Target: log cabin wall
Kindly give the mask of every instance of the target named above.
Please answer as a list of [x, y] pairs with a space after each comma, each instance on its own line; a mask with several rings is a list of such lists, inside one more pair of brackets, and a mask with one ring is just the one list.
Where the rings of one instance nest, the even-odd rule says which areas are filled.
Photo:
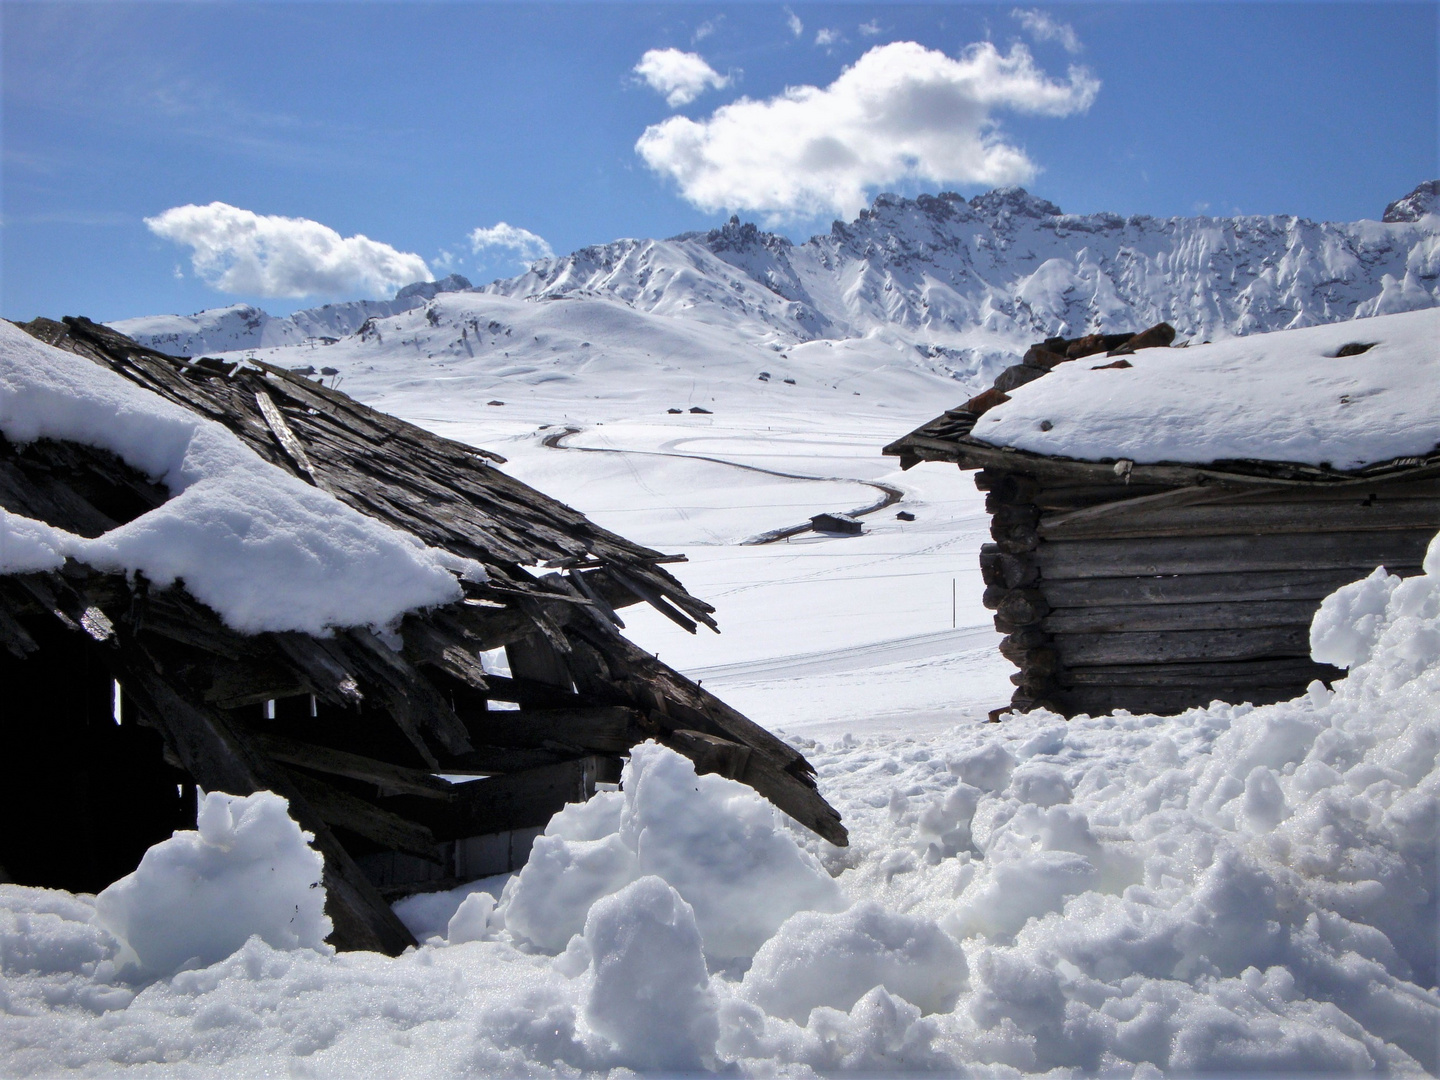
[[990, 466], [975, 474], [992, 516], [992, 538], [979, 555], [987, 604], [1005, 638], [1000, 651], [1019, 667], [1011, 708], [1047, 707], [1068, 716], [1123, 710], [1172, 713], [1213, 701], [1267, 703], [1296, 696], [1313, 680], [1332, 681], [1344, 672], [1309, 659], [1309, 624], [1322, 599], [1337, 587], [1365, 576], [1379, 565], [1400, 576], [1418, 574], [1428, 541], [1440, 528], [1440, 480], [1391, 478], [1335, 483], [1169, 483], [1080, 480], [1076, 474], [1042, 476]]

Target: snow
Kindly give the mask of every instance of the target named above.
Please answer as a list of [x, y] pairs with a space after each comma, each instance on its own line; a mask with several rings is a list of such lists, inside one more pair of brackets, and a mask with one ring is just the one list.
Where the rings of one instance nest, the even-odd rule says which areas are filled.
[[[792, 251], [741, 234], [576, 253], [550, 298], [450, 291], [331, 346], [292, 346], [266, 355], [284, 365], [332, 363], [362, 401], [510, 458], [506, 470], [636, 541], [689, 556], [675, 571], [691, 591], [717, 604], [723, 634], [689, 635], [642, 605], [624, 609], [628, 635], [804, 751], [852, 835], [846, 850], [821, 842], [733, 782], [694, 775], [678, 755], [642, 746], [623, 788], [556, 815], [522, 873], [397, 903], [422, 946], [398, 958], [275, 946], [253, 935], [225, 959], [168, 976], [119, 969], [120, 943], [94, 920], [93, 898], [0, 884], [0, 1074], [537, 1075], [702, 1069], [739, 1075], [1321, 1072], [1421, 1075], [1440, 1071], [1435, 842], [1440, 779], [1440, 548], [1422, 578], [1348, 586], [1315, 619], [1316, 652], [1348, 663], [1348, 678], [1273, 706], [1218, 703], [1174, 717], [1123, 714], [1070, 720], [1042, 712], [985, 722], [1011, 692], [974, 560], [989, 523], [969, 476], [936, 465], [902, 473], [878, 448], [982, 388], [1036, 331], [997, 285], [988, 295], [997, 330], [952, 332], [959, 279], [932, 254], [968, 230], [1044, 262], [1064, 231], [1142, 317], [1112, 251], [1124, 240], [1149, 275], [1183, 243], [1186, 266], [1228, 266], [1295, 246], [1297, 265], [1275, 263], [1274, 309], [1201, 291], [1196, 310], [1212, 321], [1345, 318], [1384, 272], [1434, 285], [1432, 224], [1308, 226], [1284, 218], [1238, 237], [1229, 227], [1055, 216], [1013, 197], [963, 211], [898, 199], [832, 241], [837, 275], [803, 277]], [[747, 537], [876, 500], [876, 483], [899, 489], [900, 502], [862, 518], [865, 534], [746, 546]], [[889, 301], [896, 320], [852, 338], [815, 338], [803, 320], [868, 306]], [[1318, 233], [1350, 275], [1325, 302], [1318, 274], [1295, 284]], [[1061, 288], [1065, 322], [1085, 317], [1089, 295]], [[1367, 340], [1369, 322], [1337, 326], [1344, 340]]]
[[134, 966], [147, 975], [167, 976], [188, 968], [207, 967], [230, 956], [253, 935], [277, 950], [308, 948], [326, 955], [333, 951], [323, 942], [333, 928], [324, 912], [323, 859], [307, 842], [314, 837], [301, 831], [288, 814], [287, 800], [265, 790], [243, 798], [216, 792], [206, 794], [197, 811], [197, 831], [181, 831], [149, 849], [136, 870], [95, 896], [95, 923], [109, 931], [119, 945], [120, 964]]
[[814, 856], [800, 849], [778, 811], [749, 789], [714, 775], [696, 776], [692, 762], [650, 741], [633, 749], [625, 769], [621, 792], [600, 792], [585, 805], [562, 809], [536, 841], [528, 862], [506, 887], [498, 907], [507, 928], [520, 938], [550, 952], [560, 952], [581, 928], [596, 901], [647, 877], [662, 877], [688, 904], [704, 938], [706, 955], [713, 965], [746, 961], [796, 911], [834, 910], [841, 906], [840, 892]]
[[[1044, 376], [1010, 392], [1010, 400], [984, 413], [972, 435], [991, 444], [1084, 460], [1205, 463], [1236, 459], [1259, 459], [1354, 469], [1400, 457], [1426, 455], [1440, 446], [1440, 310], [1432, 309], [1347, 323], [1262, 334], [1181, 349], [1144, 349], [1126, 358], [1132, 366], [1113, 369], [1103, 357], [1067, 362]], [[1335, 357], [1342, 346], [1356, 342], [1374, 345], [1356, 356]]]
[[167, 487], [172, 497], [161, 506], [96, 538], [87, 538], [0, 509], [0, 573], [54, 570], [68, 557], [111, 572], [141, 573], [160, 588], [182, 579], [189, 592], [241, 632], [297, 630], [320, 634], [335, 626], [387, 626], [409, 610], [455, 601], [461, 594], [455, 575], [484, 576], [480, 565], [431, 547], [356, 511], [258, 457], [224, 427], [154, 395], [82, 357], [41, 343], [8, 323], [0, 322], [0, 433], [16, 444], [43, 438], [72, 441], [109, 450]]
[[[190, 1075], [475, 1072], [488, 1074], [716, 1070], [742, 1075], [920, 1072], [1019, 1076], [1047, 1072], [1432, 1074], [1439, 1067], [1440, 995], [1436, 993], [1436, 832], [1440, 777], [1440, 537], [1421, 576], [1376, 590], [1375, 577], [1341, 589], [1315, 620], [1319, 641], [1356, 619], [1348, 677], [1272, 706], [1215, 704], [1171, 718], [1124, 714], [1067, 721], [1042, 711], [991, 724], [967, 721], [940, 733], [890, 732], [802, 744], [851, 830], [852, 847], [838, 850], [775, 817], [769, 826], [827, 867], [840, 910], [798, 910], [776, 925], [746, 965], [713, 965], [711, 936], [733, 930], [696, 906], [720, 888], [708, 846], [672, 856], [589, 902], [578, 930], [569, 911], [530, 912], [532, 926], [553, 916], [572, 932], [562, 950], [536, 949], [510, 926], [519, 889], [492, 910], [489, 891], [460, 890], [450, 932], [400, 957], [323, 953], [304, 941], [231, 938], [232, 955], [172, 974], [178, 946], [155, 975], [121, 967], [122, 945], [96, 913], [108, 900], [0, 885], [0, 1070], [10, 1075], [144, 1071]], [[639, 748], [623, 791], [558, 814], [547, 835], [577, 846], [633, 833], [643, 853], [653, 825], [646, 808], [743, 833], [755, 827], [755, 796], [730, 780], [694, 777], [680, 757], [653, 745]], [[201, 834], [237, 838], [219, 859], [237, 878], [227, 895], [232, 904], [259, 868], [241, 837], [278, 825], [279, 799], [208, 797]], [[735, 887], [730, 903], [768, 904], [763, 879]], [[306, 848], [292, 825], [278, 830], [287, 866]], [[179, 867], [174, 839], [145, 859]], [[181, 930], [201, 905], [179, 905]]]

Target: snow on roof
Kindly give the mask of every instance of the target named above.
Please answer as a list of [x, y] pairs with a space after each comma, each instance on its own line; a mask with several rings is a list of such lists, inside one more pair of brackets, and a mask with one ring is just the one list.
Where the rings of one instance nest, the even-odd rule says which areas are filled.
[[[1424, 455], [1440, 447], [1440, 309], [1433, 309], [1232, 339], [1183, 349], [1148, 349], [1123, 358], [1133, 366], [1116, 368], [1103, 354], [1061, 364], [1044, 377], [1010, 391], [1010, 400], [986, 412], [974, 426], [972, 437], [994, 445], [1083, 460], [1128, 459], [1138, 463], [1203, 463], [1241, 459], [1291, 462], [1349, 470], [1402, 457]], [[1335, 356], [1351, 343], [1374, 344], [1359, 355]]]
[[230, 627], [245, 633], [292, 630], [319, 634], [331, 627], [388, 625], [408, 611], [461, 599], [456, 573], [482, 581], [483, 568], [362, 514], [259, 457], [226, 428], [148, 392], [83, 357], [39, 342], [8, 322], [0, 321], [0, 433], [16, 444], [47, 437], [105, 449], [165, 485], [173, 496], [163, 505], [93, 540], [0, 509], [0, 574], [56, 570], [67, 556], [108, 572], [141, 573], [162, 588], [180, 579], [191, 594], [216, 611]]

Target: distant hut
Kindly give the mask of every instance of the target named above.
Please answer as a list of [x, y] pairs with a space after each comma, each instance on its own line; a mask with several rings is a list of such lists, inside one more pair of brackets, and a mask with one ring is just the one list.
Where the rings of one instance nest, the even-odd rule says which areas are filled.
[[[699, 621], [714, 626], [711, 606], [691, 596], [662, 566], [676, 560], [614, 535], [493, 467], [502, 457], [430, 434], [295, 373], [257, 362], [235, 364], [159, 354], [86, 319], [36, 320], [22, 329], [228, 428], [260, 457], [424, 543], [481, 563], [489, 580], [462, 582], [464, 600], [406, 616], [388, 643], [363, 626], [325, 634], [236, 632], [178, 583], [166, 589], [70, 560], [54, 572], [0, 574], [0, 880], [94, 892], [133, 868], [148, 845], [194, 823], [195, 786], [242, 795], [265, 788], [282, 794], [325, 857], [324, 879], [337, 947], [397, 953], [415, 942], [387, 902], [418, 890], [444, 888], [518, 866], [553, 812], [620, 778], [621, 754], [652, 737], [693, 759], [698, 769], [741, 780], [828, 841], [847, 843], [840, 817], [817, 792], [812, 768], [802, 755], [620, 635], [617, 609], [644, 600], [693, 633]], [[168, 490], [105, 449], [42, 438], [19, 444], [0, 437], [0, 508], [83, 537], [97, 537], [166, 503]], [[504, 648], [509, 675], [483, 671], [480, 652]]]
[[1164, 323], [1138, 335], [1053, 338], [1035, 346], [991, 388], [884, 448], [908, 469], [920, 461], [947, 461], [972, 471], [992, 519], [992, 541], [980, 549], [980, 568], [1004, 655], [1018, 666], [1010, 709], [1048, 708], [1069, 716], [1122, 710], [1173, 713], [1216, 700], [1263, 703], [1292, 698], [1315, 679], [1330, 681], [1344, 673], [1310, 659], [1308, 625], [1326, 594], [1382, 565], [1392, 574], [1417, 575], [1428, 542], [1440, 525], [1440, 320], [1432, 310], [1180, 349]]

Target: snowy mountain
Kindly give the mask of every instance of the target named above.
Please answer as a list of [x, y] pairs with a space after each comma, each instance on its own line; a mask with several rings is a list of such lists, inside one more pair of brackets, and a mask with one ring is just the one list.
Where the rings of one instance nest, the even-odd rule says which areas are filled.
[[1436, 185], [1433, 181], [1387, 207], [1385, 222], [1319, 223], [1290, 216], [1158, 218], [1109, 214], [1071, 215], [1019, 188], [1000, 189], [967, 201], [954, 193], [908, 199], [882, 194], [857, 219], [799, 245], [733, 220], [723, 228], [664, 241], [621, 241], [534, 264], [528, 274], [485, 287], [510, 296], [615, 295], [643, 310], [707, 318], [707, 307], [749, 314], [799, 337], [854, 337], [884, 326], [943, 341], [976, 328], [1026, 342], [1038, 336], [1143, 328], [1160, 320], [1172, 322], [1183, 336], [1223, 336], [1298, 327], [1440, 304], [1440, 217], [1436, 216]]
[[275, 318], [253, 305], [237, 304], [203, 311], [188, 317], [170, 315], [148, 316], [118, 321], [112, 325], [129, 336], [156, 349], [178, 355], [187, 355], [316, 343], [331, 343], [360, 329], [368, 319], [390, 317], [423, 305], [440, 293], [471, 288], [471, 283], [461, 275], [452, 275], [439, 281], [414, 283], [399, 290], [393, 301], [354, 301], [298, 311], [286, 318]]
[[[269, 359], [298, 366], [317, 362], [314, 349], [345, 343], [325, 360], [350, 375], [343, 359], [493, 360], [577, 371], [603, 352], [672, 357], [727, 356], [739, 363], [734, 373], [753, 380], [775, 354], [797, 361], [850, 355], [858, 364], [910, 364], [923, 373], [981, 382], [1038, 337], [1141, 328], [1165, 319], [1183, 338], [1207, 339], [1333, 322], [1440, 305], [1440, 184], [1431, 180], [1386, 208], [1384, 221], [1318, 223], [1291, 216], [1157, 218], [1108, 214], [1073, 215], [1018, 188], [1001, 189], [967, 200], [953, 193], [907, 199], [883, 194], [854, 220], [800, 244], [733, 219], [721, 228], [660, 240], [620, 240], [534, 263], [528, 273], [474, 290], [459, 276], [403, 288], [394, 300], [330, 304], [277, 319], [245, 304], [181, 316], [121, 320], [112, 326], [158, 349], [181, 354], [269, 351]], [[848, 374], [843, 364], [808, 374], [833, 386]]]

